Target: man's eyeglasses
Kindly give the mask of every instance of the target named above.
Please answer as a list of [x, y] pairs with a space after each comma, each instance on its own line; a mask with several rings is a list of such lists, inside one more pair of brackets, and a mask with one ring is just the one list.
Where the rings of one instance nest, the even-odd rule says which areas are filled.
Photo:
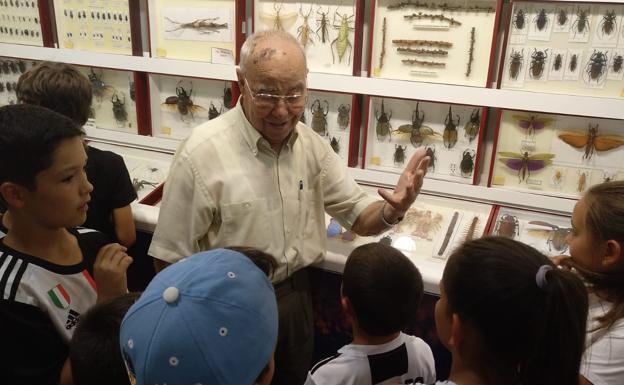
[[304, 107], [307, 100], [307, 92], [302, 92], [301, 94], [285, 95], [278, 95], [263, 93], [254, 93], [249, 86], [247, 79], [244, 78], [246, 86], [256, 107], [259, 109], [273, 109], [280, 100], [283, 100], [288, 107], [295, 109]]

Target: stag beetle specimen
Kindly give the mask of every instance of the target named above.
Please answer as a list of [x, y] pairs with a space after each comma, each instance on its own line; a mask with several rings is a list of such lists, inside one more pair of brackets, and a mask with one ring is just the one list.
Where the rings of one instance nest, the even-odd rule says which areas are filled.
[[121, 100], [116, 92], [111, 97], [112, 108], [113, 114], [119, 126], [123, 126], [127, 122], [128, 116], [125, 106], [125, 95], [122, 93], [123, 100], [122, 98]]
[[375, 115], [377, 123], [376, 124], [376, 134], [379, 141], [381, 141], [385, 136], [389, 136], [389, 142], [391, 139], [391, 133], [392, 127], [390, 123], [390, 120], [392, 116], [392, 111], [389, 112], [389, 114], [385, 112], [384, 104], [384, 100], [382, 98], [381, 109], [381, 113], [379, 116], [377, 110], [375, 110]]
[[351, 105], [347, 104], [341, 104], [338, 108], [338, 112], [337, 121], [339, 128], [344, 130], [345, 129], [349, 126]]
[[405, 153], [407, 146], [402, 146], [397, 144], [396, 146], [395, 144], [395, 151], [393, 156], [395, 165], [402, 164], [404, 163], [406, 154]]
[[206, 111], [206, 109], [198, 105], [195, 105], [191, 99], [192, 93], [193, 91], [192, 86], [192, 82], [190, 88], [188, 92], [181, 84], [182, 80], [181, 79], [176, 86], [176, 96], [171, 96], [167, 97], [165, 102], [161, 104], [169, 109], [176, 110], [180, 115], [181, 120], [185, 121], [184, 120], [187, 115], [190, 115], [191, 120], [194, 120], [194, 114], [201, 111]]
[[445, 122], [445, 127], [443, 135], [444, 144], [446, 148], [450, 149], [456, 144], [457, 140], [457, 127], [460, 123], [460, 116], [456, 114], [457, 121], [453, 120], [452, 108], [449, 104], [449, 111], [446, 117]]
[[327, 117], [329, 110], [329, 104], [327, 100], [324, 100], [325, 106], [326, 107], [324, 110], [319, 99], [317, 99], [311, 104], [312, 122], [312, 127], [315, 132], [322, 136], [327, 136]]
[[332, 137], [330, 140], [330, 145], [336, 154], [339, 154], [340, 152], [340, 139], [335, 137]]
[[218, 111], [212, 102], [211, 100], [210, 105], [208, 111], [208, 119], [211, 120], [221, 115], [221, 114], [223, 110], [223, 105]]

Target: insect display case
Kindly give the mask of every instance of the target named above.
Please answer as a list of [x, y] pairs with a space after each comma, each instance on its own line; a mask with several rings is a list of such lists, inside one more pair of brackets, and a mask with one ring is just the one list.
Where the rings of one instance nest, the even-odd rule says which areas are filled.
[[232, 96], [231, 83], [226, 81], [191, 78], [185, 78], [151, 74], [149, 76], [152, 124], [152, 134], [156, 136], [183, 140], [189, 136], [193, 128], [209, 120], [217, 117], [228, 110], [237, 103]]
[[552, 256], [568, 254], [568, 246], [565, 240], [571, 229], [570, 217], [531, 211], [506, 207], [496, 206], [494, 210], [494, 218], [488, 230], [489, 235], [503, 236], [526, 244], [535, 248], [547, 256]]
[[300, 120], [311, 128], [321, 136], [326, 139], [332, 148], [343, 160], [345, 165], [352, 166], [357, 165], [357, 155], [359, 147], [359, 131], [351, 127], [359, 127], [360, 121], [360, 112], [358, 102], [358, 98], [354, 95], [316, 91], [310, 90], [308, 96], [308, 104]]
[[497, 29], [502, 1], [491, 0], [487, 1], [442, 0], [438, 1], [396, 0], [372, 0], [371, 5], [371, 16], [369, 70], [370, 76], [384, 78], [399, 79], [486, 87], [489, 81], [494, 52], [495, 38], [494, 33]]
[[255, 31], [275, 29], [287, 31], [297, 38], [304, 48], [307, 60], [308, 69], [313, 72], [332, 73], [350, 75], [356, 75], [360, 68], [362, 47], [363, 4], [361, 0], [348, 0], [339, 2], [323, 0], [311, 2], [254, 0], [252, 4], [253, 8], [253, 27]]
[[93, 96], [92, 101], [90, 118], [87, 124], [94, 128], [121, 131], [134, 134], [140, 133], [139, 127], [137, 113], [141, 114], [141, 109], [137, 107], [136, 73], [132, 72], [89, 67], [79, 67], [79, 69], [91, 82]]
[[54, 0], [53, 4], [58, 44], [61, 48], [82, 50], [96, 52], [129, 55], [142, 55], [140, 32], [140, 14], [138, 1], [120, 0]]
[[424, 102], [411, 100], [371, 97], [368, 112], [368, 126], [365, 137], [364, 168], [368, 169], [401, 173], [409, 160], [418, 147], [425, 146], [427, 153], [431, 158], [429, 170], [426, 177], [464, 183], [473, 184], [477, 182], [481, 146], [485, 125], [486, 109], [481, 107]]
[[183, 1], [171, 0], [148, 0], [149, 26], [152, 57], [204, 61], [219, 64], [236, 64], [238, 48], [243, 41], [242, 32], [242, 22], [244, 18], [244, 2], [233, 0], [187, 0]]
[[22, 73], [26, 72], [33, 64], [33, 62], [26, 60], [18, 59], [0, 58], [0, 106], [18, 103], [17, 102], [16, 91], [17, 82]]
[[37, 46], [52, 46], [52, 40], [47, 10], [48, 6], [48, 0], [4, 0], [0, 2], [0, 43], [10, 43]]
[[622, 80], [624, 79], [624, 25], [623, 21], [624, 5], [609, 3], [532, 2], [512, 1], [512, 10], [509, 14], [499, 82], [502, 88], [511, 88], [553, 93], [570, 94], [615, 98], [623, 96]]
[[400, 223], [381, 235], [366, 237], [358, 236], [342, 228], [335, 219], [328, 220], [327, 234], [328, 238], [328, 250], [346, 255], [357, 246], [376, 241], [386, 243], [404, 252], [407, 256], [415, 259], [432, 261], [436, 264], [443, 263], [457, 246], [467, 240], [480, 238], [488, 227], [492, 210], [492, 206], [484, 204], [420, 194], [418, 198], [407, 212]]
[[622, 120], [519, 112], [505, 110], [500, 115], [493, 154], [490, 185], [494, 186], [573, 198], [578, 197], [591, 185], [610, 180], [624, 179], [624, 136], [620, 134], [622, 127]]

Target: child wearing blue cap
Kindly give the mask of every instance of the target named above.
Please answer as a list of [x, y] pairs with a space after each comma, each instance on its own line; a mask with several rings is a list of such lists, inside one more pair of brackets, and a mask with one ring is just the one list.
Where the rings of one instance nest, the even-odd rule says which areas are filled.
[[432, 352], [429, 346], [421, 339], [401, 332], [415, 315], [423, 294], [423, 283], [420, 273], [413, 263], [397, 249], [380, 243], [370, 243], [356, 248], [349, 256], [344, 268], [341, 296], [341, 306], [350, 319], [353, 329], [353, 342], [343, 347], [333, 356], [319, 362], [309, 372], [305, 385], [329, 385], [333, 384], [352, 385], [432, 383], [435, 379], [435, 366]]
[[273, 357], [278, 327], [277, 304], [272, 284], [265, 274], [248, 257], [234, 250], [217, 249], [194, 255], [166, 268], [156, 276], [139, 299], [130, 309], [122, 322], [120, 333], [120, 345], [132, 384], [159, 384], [250, 385], [254, 384], [269, 385], [273, 375]]

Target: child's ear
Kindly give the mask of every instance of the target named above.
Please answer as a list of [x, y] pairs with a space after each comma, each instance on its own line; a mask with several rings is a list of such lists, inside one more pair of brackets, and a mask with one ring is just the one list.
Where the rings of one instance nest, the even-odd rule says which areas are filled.
[[348, 297], [342, 296], [341, 297], [341, 306], [342, 310], [349, 318], [353, 319], [355, 314], [353, 307]]
[[0, 185], [0, 193], [5, 202], [11, 207], [20, 208], [24, 206], [26, 198], [26, 191], [25, 187], [15, 183], [11, 182], [5, 182]]
[[605, 254], [602, 260], [602, 266], [608, 269], [618, 268], [622, 268], [624, 264], [624, 249], [618, 241], [614, 240], [608, 240], [606, 243]]
[[451, 334], [448, 342], [449, 348], [453, 348], [458, 349], [462, 343], [466, 336], [465, 323], [461, 319], [457, 313], [453, 313], [451, 321]]

